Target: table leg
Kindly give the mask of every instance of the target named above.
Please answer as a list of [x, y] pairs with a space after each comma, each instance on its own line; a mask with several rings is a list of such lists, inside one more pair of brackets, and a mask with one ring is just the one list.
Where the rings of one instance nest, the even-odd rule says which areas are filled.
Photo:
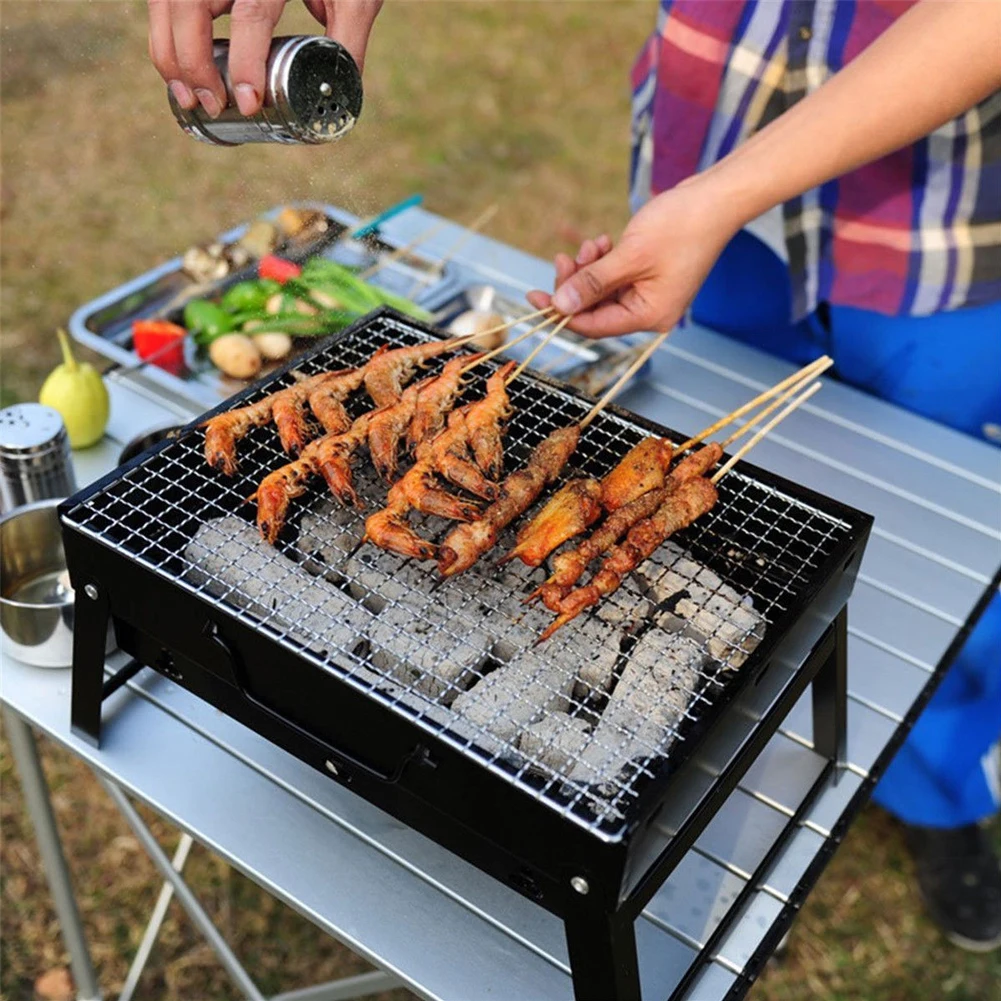
[[10, 710], [4, 709], [3, 716], [28, 812], [31, 819], [60, 927], [69, 956], [78, 1001], [100, 1001], [101, 995], [73, 890], [70, 876], [51, 805], [34, 735], [27, 723]]

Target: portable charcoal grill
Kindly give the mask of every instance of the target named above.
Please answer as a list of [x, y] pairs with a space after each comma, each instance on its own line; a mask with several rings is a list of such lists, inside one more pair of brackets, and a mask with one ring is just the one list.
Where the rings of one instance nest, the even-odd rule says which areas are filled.
[[[287, 462], [272, 427], [254, 429], [239, 445], [240, 472], [230, 480], [204, 464], [202, 432], [194, 425], [64, 502], [61, 508], [68, 565], [80, 604], [75, 636], [72, 706], [73, 731], [96, 744], [100, 737], [102, 700], [146, 664], [564, 919], [576, 998], [639, 998], [634, 919], [706, 825], [811, 681], [818, 789], [842, 756], [845, 718], [845, 612], [872, 518], [743, 462], [723, 480], [716, 508], [671, 541], [590, 618], [574, 621], [537, 649], [533, 641], [550, 616], [519, 602], [545, 571], [494, 566], [514, 532], [470, 571], [440, 585], [432, 565], [415, 565], [369, 546], [358, 548], [363, 514], [337, 508], [319, 484], [297, 502], [278, 548], [257, 541], [246, 499], [265, 474]], [[514, 411], [506, 440], [506, 469], [517, 468], [546, 433], [585, 416], [590, 402], [549, 380], [525, 373], [509, 389]], [[382, 344], [412, 344], [439, 333], [387, 309], [372, 314], [294, 363], [304, 373], [361, 364]], [[606, 410], [588, 427], [565, 474], [603, 475], [646, 434], [679, 436], [627, 412]], [[685, 663], [663, 690], [673, 709], [658, 732], [609, 725], [616, 689], [644, 661], [648, 665]], [[677, 615], [685, 601], [714, 609], [735, 596], [754, 609], [724, 630], [710, 614], [693, 633]], [[108, 620], [134, 663], [105, 682], [103, 653]], [[476, 703], [476, 686], [515, 670], [523, 672], [512, 696]], [[214, 414], [252, 401], [293, 380], [285, 369], [218, 407]], [[370, 510], [385, 495], [359, 462], [356, 482]], [[417, 530], [440, 539], [446, 524], [427, 518]], [[581, 683], [598, 670], [613, 694]], [[726, 928], [722, 924], [704, 945], [707, 956]], [[479, 378], [466, 392], [480, 395]]]

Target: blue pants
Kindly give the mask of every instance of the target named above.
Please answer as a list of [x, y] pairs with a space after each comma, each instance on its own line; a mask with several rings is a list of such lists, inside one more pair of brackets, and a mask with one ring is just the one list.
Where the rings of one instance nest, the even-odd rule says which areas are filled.
[[[749, 233], [740, 233], [727, 247], [693, 304], [693, 318], [700, 324], [801, 365], [826, 353], [834, 357], [837, 378], [900, 406], [973, 435], [995, 441], [1001, 434], [1001, 303], [926, 317], [891, 317], [850, 307], [828, 306], [798, 323], [790, 324], [791, 292], [786, 265], [763, 243]], [[996, 750], [1001, 733], [1001, 595], [996, 594], [878, 786], [874, 799], [907, 823], [941, 827], [968, 825], [997, 811], [1000, 797]]]

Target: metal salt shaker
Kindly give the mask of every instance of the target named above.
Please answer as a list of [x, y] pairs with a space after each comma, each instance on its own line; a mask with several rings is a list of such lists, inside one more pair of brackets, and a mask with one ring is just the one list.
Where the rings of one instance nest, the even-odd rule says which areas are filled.
[[75, 493], [77, 489], [72, 463], [68, 435], [61, 416], [55, 409], [36, 403], [17, 404], [0, 411], [0, 512], [4, 513], [22, 505], [49, 498], [63, 498]]
[[237, 107], [228, 71], [229, 40], [214, 40], [214, 59], [225, 84], [228, 102], [218, 118], [211, 119], [200, 105], [189, 111], [181, 108], [168, 89], [168, 100], [178, 122], [187, 133], [200, 141], [225, 146], [254, 142], [273, 142], [289, 144], [317, 144], [335, 141], [350, 131], [361, 111], [363, 90], [360, 73], [351, 55], [336, 41], [320, 36], [295, 36], [273, 38], [267, 62], [265, 94], [260, 112], [251, 117], [244, 117]]

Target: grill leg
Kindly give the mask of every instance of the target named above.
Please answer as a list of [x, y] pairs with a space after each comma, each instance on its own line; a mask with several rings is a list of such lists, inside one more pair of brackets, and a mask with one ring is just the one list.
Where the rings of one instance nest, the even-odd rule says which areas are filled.
[[105, 591], [97, 583], [89, 583], [76, 590], [74, 623], [71, 710], [71, 729], [75, 735], [95, 746], [99, 746], [100, 737], [106, 643], [109, 620], [109, 603]]
[[565, 924], [575, 1001], [641, 1001], [634, 918], [626, 911], [610, 914], [598, 912], [567, 915]]
[[847, 688], [847, 607], [838, 614], [833, 626], [835, 633], [833, 650], [825, 663], [821, 666], [812, 683], [812, 706], [814, 747], [817, 752], [833, 761], [839, 767], [846, 764]]

